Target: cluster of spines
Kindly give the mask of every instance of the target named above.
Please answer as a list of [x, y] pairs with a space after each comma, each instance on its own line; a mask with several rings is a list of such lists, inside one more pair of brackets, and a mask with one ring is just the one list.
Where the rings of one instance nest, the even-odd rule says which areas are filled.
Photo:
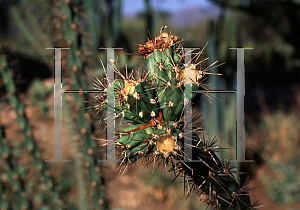
[[235, 178], [234, 173], [241, 173], [236, 171], [235, 170], [236, 166], [234, 163], [230, 162], [225, 159], [222, 163], [215, 153], [222, 148], [216, 145], [216, 138], [212, 139], [204, 136], [200, 139], [197, 134], [193, 134], [193, 140], [195, 140], [195, 146], [193, 149], [193, 160], [198, 160], [193, 162], [185, 161], [180, 161], [169, 169], [173, 171], [176, 177], [183, 176], [186, 192], [188, 196], [191, 192], [195, 192], [202, 196], [202, 201], [206, 202], [212, 209], [256, 209], [260, 206], [256, 200], [252, 205], [248, 192], [252, 190], [248, 186], [247, 180], [242, 183]]

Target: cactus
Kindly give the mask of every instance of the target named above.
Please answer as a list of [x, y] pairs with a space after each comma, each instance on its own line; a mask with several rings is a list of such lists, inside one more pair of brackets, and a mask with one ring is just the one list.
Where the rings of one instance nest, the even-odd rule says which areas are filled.
[[[86, 107], [84, 95], [77, 93], [73, 94], [75, 103], [75, 111], [77, 112], [76, 119], [77, 123], [76, 128], [79, 130], [80, 136], [79, 144], [81, 145], [81, 153], [84, 163], [84, 171], [87, 175], [88, 183], [90, 187], [88, 196], [92, 197], [93, 209], [110, 209], [103, 188], [103, 183], [99, 173], [101, 168], [97, 166], [98, 162], [94, 152], [98, 146], [92, 137], [92, 129], [85, 112], [79, 110]], [[72, 75], [72, 90], [87, 89], [87, 83], [84, 77], [86, 76], [85, 71], [86, 63], [83, 56], [81, 44], [83, 41], [81, 32], [79, 29], [79, 16], [78, 11], [74, 2], [66, 1], [61, 1], [61, 11], [63, 14], [63, 20], [64, 38], [66, 41], [70, 48], [70, 57], [68, 61], [69, 68], [73, 70]], [[86, 208], [85, 204], [80, 203], [82, 208]]]
[[4, 166], [4, 174], [1, 169], [1, 177], [2, 175], [0, 182], [0, 209], [8, 209], [9, 205], [9, 203], [13, 198], [14, 196], [9, 196], [9, 194], [8, 189], [6, 193], [5, 192], [5, 188], [6, 182], [8, 182], [15, 196], [19, 201], [18, 204], [15, 204], [15, 208], [22, 209], [28, 209], [32, 208], [32, 203], [29, 202], [26, 198], [26, 189], [24, 184], [24, 180], [22, 179], [18, 170], [19, 168], [12, 164], [11, 160], [13, 157], [12, 151], [9, 145], [8, 144], [3, 131], [0, 124], [0, 153], [2, 162]]
[[[247, 183], [240, 183], [233, 175], [234, 165], [225, 160], [223, 163], [214, 153], [220, 148], [215, 145], [216, 139], [211, 139], [206, 136], [200, 137], [201, 127], [193, 127], [191, 134], [193, 145], [186, 145], [184, 137], [184, 128], [191, 123], [186, 121], [184, 117], [184, 111], [187, 107], [185, 92], [185, 63], [183, 51], [176, 50], [182, 45], [183, 41], [179, 41], [178, 37], [164, 32], [166, 26], [161, 29], [159, 36], [143, 45], [138, 45], [138, 51], [147, 61], [147, 68], [145, 72], [137, 71], [136, 75], [126, 73], [122, 74], [118, 69], [114, 68], [117, 76], [114, 80], [115, 102], [114, 106], [115, 116], [126, 120], [131, 126], [117, 129], [115, 143], [121, 162], [119, 167], [121, 172], [126, 170], [130, 165], [140, 159], [147, 162], [147, 164], [153, 163], [153, 168], [156, 163], [161, 163], [171, 171], [175, 172], [175, 178], [183, 176], [187, 185], [187, 194], [193, 191], [199, 193], [206, 203], [213, 208], [220, 209], [254, 209], [258, 203], [251, 204]], [[203, 50], [194, 56], [191, 62], [191, 78], [193, 90], [207, 89], [203, 83], [206, 74], [213, 74], [207, 72], [211, 66], [205, 67], [199, 65], [206, 60], [197, 61]], [[107, 109], [107, 94], [103, 93], [96, 96], [95, 110], [100, 111]], [[194, 156], [189, 158], [198, 161], [194, 162], [187, 162], [183, 160], [184, 149], [191, 146]], [[97, 89], [106, 92], [107, 78], [103, 77], [95, 82]], [[191, 99], [194, 104], [201, 98], [201, 93], [192, 92]], [[195, 121], [196, 117], [191, 121]]]
[[[57, 209], [63, 209], [63, 202], [61, 199], [59, 193], [54, 189], [57, 185], [51, 176], [48, 167], [44, 161], [41, 157], [41, 153], [39, 148], [32, 134], [32, 129], [26, 116], [24, 106], [22, 102], [18, 96], [16, 86], [12, 77], [12, 72], [8, 65], [4, 55], [0, 55], [0, 72], [5, 84], [6, 89], [10, 104], [15, 110], [17, 118], [17, 122], [20, 130], [22, 131], [24, 140], [24, 146], [27, 150], [31, 157], [33, 162], [33, 166], [36, 168], [39, 173], [39, 177], [41, 181], [47, 186], [47, 189], [55, 204]], [[7, 165], [8, 175], [11, 179], [11, 176], [16, 177], [17, 174], [13, 172], [12, 173], [13, 169], [11, 165]], [[27, 209], [29, 204], [25, 202], [20, 203], [19, 209]], [[22, 189], [17, 182], [15, 182], [13, 188], [20, 190]], [[5, 156], [10, 155], [4, 152]], [[1, 137], [2, 142], [3, 137]]]

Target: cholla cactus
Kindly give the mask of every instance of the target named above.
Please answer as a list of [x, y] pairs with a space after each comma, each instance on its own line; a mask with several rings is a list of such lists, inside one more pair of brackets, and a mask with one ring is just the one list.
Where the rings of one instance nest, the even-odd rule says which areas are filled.
[[[163, 26], [159, 36], [143, 45], [138, 45], [138, 51], [147, 61], [147, 69], [143, 72], [132, 72], [128, 75], [127, 69], [124, 75], [114, 67], [116, 75], [120, 77], [114, 79], [115, 101], [115, 116], [126, 120], [131, 126], [123, 128], [116, 132], [116, 138], [115, 143], [122, 161], [123, 173], [129, 165], [140, 159], [150, 164], [162, 163], [178, 176], [183, 175], [187, 184], [188, 193], [194, 191], [198, 192], [211, 207], [216, 208], [249, 209], [253, 208], [245, 185], [239, 183], [232, 174], [233, 166], [226, 161], [222, 163], [214, 153], [218, 147], [214, 145], [216, 141], [204, 137], [200, 138], [198, 134], [201, 128], [193, 127], [191, 134], [193, 141], [193, 145], [187, 145], [184, 140], [184, 129], [188, 123], [184, 117], [184, 111], [187, 107], [185, 92], [185, 67], [184, 52], [177, 50], [183, 44], [176, 36], [163, 32]], [[193, 90], [206, 89], [203, 83], [205, 75], [210, 68], [203, 65], [207, 59], [197, 62], [202, 52], [195, 55], [191, 61], [191, 80]], [[94, 109], [99, 110], [107, 110], [107, 95], [105, 94], [107, 85], [107, 77], [95, 82], [96, 88], [105, 92], [96, 96], [97, 103]], [[193, 153], [193, 159], [199, 162], [184, 162], [184, 150], [187, 146], [191, 146]], [[201, 98], [201, 94], [192, 92], [191, 99], [194, 103]]]

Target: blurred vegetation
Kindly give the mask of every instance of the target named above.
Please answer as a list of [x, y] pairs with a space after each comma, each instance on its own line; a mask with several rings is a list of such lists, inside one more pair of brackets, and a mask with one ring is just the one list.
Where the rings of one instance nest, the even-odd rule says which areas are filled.
[[[262, 181], [266, 190], [269, 195], [276, 203], [283, 204], [295, 203], [300, 201], [299, 194], [300, 190], [299, 171], [300, 167], [299, 162], [299, 143], [300, 131], [299, 122], [300, 116], [299, 112], [300, 106], [299, 102], [294, 104], [288, 112], [282, 110], [270, 111], [266, 105], [262, 93], [258, 93], [261, 95], [261, 105], [264, 111], [264, 113], [259, 121], [257, 125], [253, 123], [249, 123], [247, 127], [247, 131], [246, 135], [248, 148], [248, 156], [255, 157], [261, 161], [264, 162], [265, 172], [263, 173], [258, 171], [258, 176]], [[251, 171], [255, 172], [258, 168], [257, 165], [252, 165]], [[299, 101], [299, 91], [296, 96]]]
[[[255, 173], [259, 167], [266, 167], [271, 173], [258, 174], [272, 199], [281, 204], [299, 202], [299, 168], [297, 151], [299, 147], [299, 106], [293, 109], [289, 108], [296, 99], [286, 92], [279, 94], [268, 92], [274, 96], [266, 101], [269, 112], [258, 103], [257, 94], [251, 90], [259, 84], [262, 88], [268, 87], [281, 89], [299, 84], [300, 70], [300, 42], [298, 37], [300, 28], [300, 2], [296, 0], [281, 1], [209, 0], [220, 7], [221, 11], [215, 19], [204, 19], [194, 24], [181, 27], [170, 23], [171, 14], [151, 7], [151, 0], [145, 0], [145, 12], [141, 12], [137, 17], [122, 17], [122, 0], [105, 0], [95, 1], [72, 0], [60, 1], [20, 0], [10, 1], [0, 1], [0, 25], [1, 63], [1, 68], [5, 67], [7, 72], [1, 72], [0, 85], [1, 102], [5, 103], [16, 109], [17, 122], [21, 123], [19, 130], [24, 136], [22, 141], [16, 140], [15, 144], [10, 144], [11, 139], [5, 138], [7, 128], [1, 126], [0, 145], [1, 154], [0, 165], [1, 176], [0, 183], [0, 203], [3, 208], [21, 209], [22, 206], [51, 209], [51, 198], [59, 197], [72, 208], [88, 209], [85, 205], [70, 197], [76, 187], [80, 188], [80, 198], [92, 205], [88, 197], [96, 194], [87, 192], [93, 179], [86, 178], [93, 173], [97, 187], [103, 184], [98, 174], [92, 172], [93, 168], [101, 170], [95, 163], [96, 155], [87, 153], [88, 141], [95, 154], [98, 147], [92, 138], [104, 129], [99, 125], [97, 120], [85, 119], [85, 112], [77, 111], [89, 107], [84, 101], [91, 100], [92, 94], [86, 94], [63, 98], [64, 107], [68, 107], [66, 115], [71, 141], [71, 149], [75, 155], [71, 165], [64, 169], [63, 175], [75, 171], [77, 172], [60, 177], [42, 174], [48, 170], [39, 153], [43, 153], [36, 144], [39, 140], [28, 136], [30, 123], [23, 113], [25, 109], [22, 94], [26, 96], [28, 87], [32, 86], [32, 104], [38, 103], [45, 114], [51, 110], [44, 102], [49, 98], [51, 87], [45, 87], [40, 80], [53, 77], [53, 51], [44, 49], [47, 47], [72, 47], [68, 52], [63, 52], [63, 87], [74, 88], [80, 83], [80, 87], [91, 89], [93, 76], [104, 74], [99, 58], [106, 64], [106, 55], [104, 50], [98, 50], [99, 47], [124, 47], [123, 51], [117, 51], [118, 60], [117, 68], [124, 70], [127, 63], [129, 69], [133, 69], [143, 60], [135, 55], [137, 44], [146, 42], [145, 37], [149, 37], [148, 28], [152, 37], [156, 35], [161, 27], [165, 25], [181, 38], [187, 37], [185, 47], [202, 47], [209, 41], [207, 48], [212, 61], [227, 62], [214, 71], [224, 74], [223, 79], [209, 82], [218, 89], [235, 90], [236, 52], [227, 47], [251, 47], [255, 49], [245, 51], [246, 85], [245, 110], [246, 118], [250, 118], [246, 139], [246, 159], [255, 159], [256, 163], [248, 167], [249, 172]], [[213, 98], [214, 108], [209, 111], [204, 109], [203, 113], [214, 113], [213, 121], [205, 127], [214, 129], [215, 135], [221, 135], [220, 140], [224, 147], [234, 148], [232, 127], [228, 126], [234, 121], [234, 112], [235, 102], [234, 97], [221, 98], [225, 96], [216, 95], [225, 102]], [[36, 172], [30, 167], [31, 162], [24, 165], [18, 164], [22, 156], [30, 155], [36, 166]], [[62, 185], [54, 189], [44, 188], [44, 182]], [[288, 112], [281, 111], [279, 103], [286, 103]], [[23, 150], [24, 144], [28, 144], [25, 148], [36, 148], [27, 152]], [[31, 173], [38, 174], [29, 179], [25, 176]], [[232, 157], [233, 149], [225, 155]], [[68, 178], [76, 174], [76, 181]], [[91, 165], [87, 167], [83, 166], [87, 161]], [[83, 128], [90, 131], [80, 133]], [[36, 176], [45, 177], [41, 181]], [[252, 100], [247, 102], [247, 95]], [[69, 46], [68, 40], [73, 41]], [[16, 198], [21, 202], [15, 203]], [[73, 121], [79, 122], [76, 126]], [[11, 85], [15, 90], [9, 89]], [[78, 71], [74, 71], [76, 65]]]

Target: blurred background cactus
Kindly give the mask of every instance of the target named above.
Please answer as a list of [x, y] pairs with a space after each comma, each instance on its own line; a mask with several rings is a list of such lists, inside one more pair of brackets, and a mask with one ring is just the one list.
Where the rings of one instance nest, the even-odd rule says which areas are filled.
[[[154, 170], [153, 179], [162, 181], [151, 181], [152, 166], [148, 170], [139, 162], [120, 178], [116, 171], [118, 164], [108, 163], [98, 164], [97, 160], [105, 158], [105, 148], [100, 147], [103, 141], [95, 139], [105, 139], [105, 123], [98, 123], [102, 116], [92, 112], [88, 115], [94, 105], [83, 101], [91, 102], [96, 93], [63, 93], [63, 158], [73, 161], [69, 163], [47, 163], [43, 161], [53, 159], [53, 141], [54, 137], [53, 118], [53, 51], [44, 49], [48, 47], [70, 47], [71, 49], [62, 51], [62, 85], [64, 90], [92, 90], [94, 76], [101, 78], [104, 74], [100, 58], [106, 68], [106, 51], [97, 49], [101, 47], [113, 47], [124, 48], [115, 52], [116, 68], [123, 72], [127, 69], [146, 69], [146, 63], [142, 64], [143, 57], [137, 55], [137, 44], [145, 43], [158, 36], [161, 26], [168, 25], [172, 34], [185, 39], [184, 46], [194, 48], [203, 47], [209, 41], [203, 56], [209, 58], [208, 65], [217, 60], [227, 63], [210, 71], [224, 74], [221, 76], [211, 76], [204, 82], [214, 89], [236, 90], [236, 52], [227, 47], [253, 47], [253, 50], [245, 52], [246, 85], [245, 95], [246, 159], [254, 159], [255, 163], [241, 163], [237, 169], [250, 175], [249, 186], [258, 188], [250, 193], [259, 199], [263, 209], [300, 209], [300, 204], [297, 195], [300, 188], [297, 163], [299, 142], [299, 76], [300, 69], [299, 54], [299, 1], [249, 1], [209, 0], [205, 1], [169, 0], [160, 1], [156, 0], [116, 0], [86, 1], [72, 0], [60, 1], [18, 0], [14, 1], [2, 0], [0, 4], [0, 34], [1, 56], [0, 99], [0, 123], [1, 127], [0, 144], [0, 204], [2, 209], [60, 209], [108, 209], [108, 202], [111, 209], [201, 209], [198, 196], [185, 200], [182, 192], [177, 185], [167, 185], [171, 180], [170, 176], [159, 173], [160, 169]], [[235, 112], [236, 102], [234, 93], [226, 94], [221, 93], [212, 98], [212, 105], [203, 95], [193, 108], [195, 113], [203, 114], [201, 125], [210, 137], [219, 135], [218, 144], [227, 149], [215, 154], [221, 159], [235, 159]], [[184, 181], [179, 178], [176, 182]]]

